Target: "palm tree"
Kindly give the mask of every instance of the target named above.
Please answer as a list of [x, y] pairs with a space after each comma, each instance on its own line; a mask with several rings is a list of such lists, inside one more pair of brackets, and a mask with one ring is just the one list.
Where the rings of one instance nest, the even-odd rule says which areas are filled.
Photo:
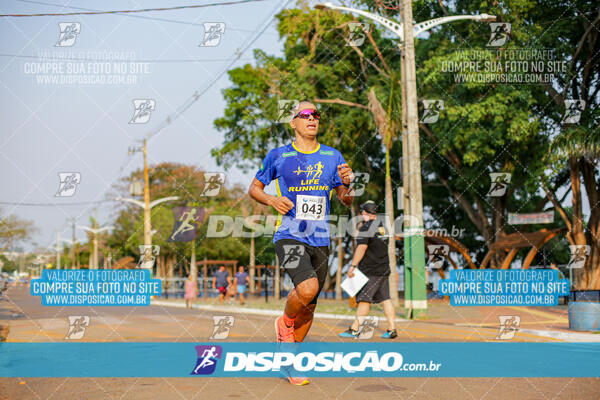
[[[392, 71], [389, 78], [384, 77], [380, 80], [380, 84], [375, 88], [371, 88], [368, 94], [369, 103], [368, 107], [372, 114], [385, 147], [386, 154], [385, 158], [386, 162], [385, 175], [385, 212], [389, 220], [388, 229], [390, 233], [388, 245], [388, 252], [390, 271], [390, 296], [395, 305], [399, 306], [398, 290], [396, 264], [397, 266], [394, 224], [394, 207], [393, 192], [390, 169], [390, 150], [393, 144], [393, 140], [396, 135], [397, 129], [401, 122], [402, 114], [402, 100], [398, 74]], [[376, 94], [376, 90], [381, 93], [387, 106], [387, 110], [384, 109]], [[387, 93], [387, 98], [383, 97]]]

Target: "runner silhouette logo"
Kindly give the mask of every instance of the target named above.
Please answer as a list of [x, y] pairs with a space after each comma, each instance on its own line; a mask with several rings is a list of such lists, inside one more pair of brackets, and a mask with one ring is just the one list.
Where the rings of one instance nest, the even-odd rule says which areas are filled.
[[571, 245], [569, 246], [571, 253], [571, 257], [567, 265], [567, 268], [584, 268], [587, 258], [591, 251], [591, 245]]
[[150, 119], [151, 113], [155, 110], [156, 102], [154, 99], [133, 99], [134, 109], [134, 114], [128, 124], [143, 124], [147, 123]]
[[490, 173], [491, 185], [489, 190], [486, 196], [493, 197], [502, 197], [505, 193], [511, 181], [511, 173]]
[[499, 331], [495, 339], [498, 340], [510, 340], [514, 338], [515, 334], [519, 329], [520, 325], [520, 316], [498, 316], [500, 323]]
[[213, 316], [213, 325], [214, 323], [213, 331], [210, 337], [210, 339], [218, 340], [222, 340], [228, 338], [230, 331], [234, 324], [235, 318], [232, 316]]
[[282, 265], [283, 268], [293, 269], [298, 267], [300, 262], [301, 257], [304, 255], [305, 248], [301, 245], [283, 245], [284, 253], [284, 259]]
[[83, 338], [87, 327], [89, 326], [90, 316], [68, 316], [69, 329], [65, 338], [70, 340], [73, 339], [77, 340]]
[[493, 47], [498, 47], [503, 45], [509, 40], [509, 36], [511, 32], [511, 23], [501, 22], [498, 23], [494, 22], [490, 23], [491, 35], [489, 40], [486, 46]]
[[191, 375], [209, 375], [215, 372], [217, 364], [218, 359], [221, 359], [222, 353], [222, 347], [217, 345], [213, 346], [201, 345], [195, 347], [198, 357], [196, 365]]
[[575, 124], [579, 123], [582, 114], [585, 109], [586, 102], [583, 100], [564, 100], [565, 108], [565, 112], [561, 123], [568, 124]]
[[354, 196], [360, 196], [364, 194], [365, 190], [370, 178], [370, 174], [366, 173], [354, 172], [354, 179], [351, 181], [349, 189], [350, 190], [354, 189]]
[[370, 24], [364, 23], [350, 22], [348, 24], [349, 30], [349, 34], [346, 41], [346, 46], [359, 47], [364, 43], [366, 37], [365, 32], [370, 32]]
[[282, 99], [278, 101], [278, 112], [276, 122], [281, 123], [287, 123], [291, 122], [295, 114], [294, 110], [298, 105], [300, 101], [293, 99]]
[[219, 172], [208, 172], [204, 174], [204, 185], [202, 193], [202, 196], [206, 196], [211, 197], [217, 196], [220, 192], [221, 188], [225, 185], [225, 173]]
[[444, 108], [444, 100], [423, 100], [423, 112], [420, 121], [422, 123], [428, 123], [426, 124], [436, 123], [439, 119], [440, 113]]
[[156, 245], [139, 245], [140, 257], [139, 262], [138, 260], [137, 268], [144, 269], [149, 269], [153, 268], [155, 261], [156, 257], [158, 257], [160, 253], [160, 246]]
[[378, 325], [379, 319], [377, 316], [368, 316], [364, 317], [359, 317], [360, 326], [359, 329], [359, 333], [357, 339], [367, 340], [372, 338], [375, 331]]
[[55, 197], [70, 197], [74, 195], [78, 186], [81, 182], [81, 174], [78, 172], [62, 172], [58, 173], [60, 181], [59, 187]]
[[64, 23], [58, 23], [60, 32], [58, 40], [54, 47], [70, 47], [74, 45], [76, 41], [77, 37], [81, 31], [81, 26], [79, 22], [68, 22]]
[[224, 22], [209, 22], [203, 24], [204, 28], [204, 38], [198, 47], [213, 47], [218, 46], [220, 42], [222, 37], [225, 33], [226, 25]]
[[449, 254], [449, 245], [428, 245], [427, 247], [429, 255], [428, 266], [432, 269], [439, 269], [443, 267], [445, 259]]

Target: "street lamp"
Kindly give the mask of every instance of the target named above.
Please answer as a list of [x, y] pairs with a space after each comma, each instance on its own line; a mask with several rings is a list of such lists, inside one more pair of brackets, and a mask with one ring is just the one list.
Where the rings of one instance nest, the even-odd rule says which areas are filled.
[[[403, 23], [394, 21], [369, 12], [357, 9], [336, 5], [330, 2], [316, 4], [314, 7], [317, 9], [327, 9], [347, 11], [353, 13], [361, 15], [383, 25], [398, 36], [402, 44], [404, 40]], [[478, 15], [467, 15], [449, 16], [433, 19], [413, 25], [413, 35], [417, 36], [433, 28], [442, 24], [459, 20], [493, 21], [497, 17], [487, 14], [480, 14]]]
[[54, 246], [51, 245], [46, 247], [49, 249], [55, 250], [56, 254], [56, 269], [61, 269], [61, 252], [62, 248], [60, 245], [60, 237]]
[[79, 242], [77, 239], [72, 240], [68, 239], [62, 239], [61, 237], [61, 241], [67, 243], [71, 246], [71, 264], [72, 262], [71, 268], [75, 269], [75, 261], [76, 257], [75, 250], [75, 245], [80, 243]]
[[[408, 231], [406, 217], [404, 223], [405, 306], [408, 317], [426, 313], [427, 305], [426, 295], [424, 239], [423, 234], [423, 217], [419, 137], [418, 128], [417, 94], [414, 49], [414, 37], [442, 24], [459, 20], [493, 21], [497, 17], [487, 14], [450, 16], [433, 19], [410, 26], [394, 21], [366, 11], [335, 5], [330, 2], [314, 5], [318, 9], [342, 10], [361, 15], [382, 25], [397, 35], [400, 40], [399, 47], [402, 53], [401, 63], [403, 116], [403, 132], [402, 136], [403, 156], [404, 215], [410, 215]], [[406, 21], [412, 21], [412, 0], [403, 0], [402, 19]], [[386, 213], [393, 219], [393, 206], [386, 201]], [[395, 253], [395, 240], [390, 240], [390, 254]], [[411, 269], [409, 277], [405, 270], [409, 265]], [[388, 179], [386, 175], [386, 193]], [[392, 287], [396, 289], [395, 281]]]
[[144, 209], [144, 243], [146, 248], [152, 244], [151, 241], [152, 233], [150, 217], [150, 210], [155, 206], [168, 201], [172, 201], [179, 200], [179, 196], [171, 196], [158, 199], [151, 202], [147, 201], [142, 201], [132, 198], [125, 198], [119, 197], [114, 199], [117, 201], [120, 201], [132, 203], [141, 208]]
[[93, 263], [90, 269], [98, 269], [98, 247], [97, 236], [100, 232], [113, 228], [113, 226], [107, 226], [99, 228], [88, 227], [88, 226], [77, 225], [77, 227], [93, 234], [93, 244], [94, 248], [93, 259]]
[[[155, 200], [148, 204], [150, 209], [157, 205], [162, 203], [164, 202], [177, 200], [180, 198], [177, 196], [171, 196], [167, 197]], [[133, 198], [125, 198], [119, 197], [114, 200], [119, 201], [129, 202], [138, 206], [142, 208], [146, 207], [145, 206], [144, 202]]]
[[74, 245], [79, 242], [77, 239], [73, 241], [73, 240], [66, 239], [62, 238], [58, 235], [57, 240], [57, 242], [55, 246], [48, 246], [48, 248], [52, 249], [57, 251], [57, 269], [60, 269], [61, 265], [60, 264], [60, 256], [59, 254], [62, 249], [62, 247], [60, 247], [60, 242], [64, 242], [70, 244], [71, 246], [71, 251], [73, 255], [72, 260], [72, 266], [70, 267], [74, 268], [75, 267], [74, 260]]

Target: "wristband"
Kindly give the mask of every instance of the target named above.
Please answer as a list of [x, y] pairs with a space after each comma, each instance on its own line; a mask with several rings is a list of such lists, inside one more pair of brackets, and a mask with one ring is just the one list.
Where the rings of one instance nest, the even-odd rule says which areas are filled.
[[342, 182], [342, 185], [349, 189], [350, 187], [349, 183], [348, 185]]

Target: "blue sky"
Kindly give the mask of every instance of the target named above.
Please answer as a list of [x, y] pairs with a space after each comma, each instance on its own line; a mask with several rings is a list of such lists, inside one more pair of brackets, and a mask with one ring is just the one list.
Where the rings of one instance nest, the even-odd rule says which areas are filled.
[[[279, 54], [282, 47], [271, 16], [286, 3], [279, 1], [265, 1], [240, 5], [135, 14], [136, 17], [121, 15], [67, 16], [0, 19], [0, 34], [3, 38], [0, 60], [0, 108], [3, 124], [0, 140], [0, 168], [3, 191], [0, 201], [32, 203], [67, 203], [103, 200], [106, 192], [115, 181], [142, 165], [141, 153], [127, 158], [127, 150], [185, 103], [196, 90], [202, 91], [225, 69], [235, 52], [270, 20], [269, 26], [233, 66], [239, 66], [252, 61], [252, 49], [259, 48], [271, 54]], [[173, 161], [196, 165], [207, 170], [219, 171], [209, 151], [221, 143], [222, 135], [213, 128], [213, 120], [222, 115], [225, 104], [220, 91], [231, 84], [225, 74], [189, 110], [149, 141], [149, 163]], [[71, 230], [67, 219], [74, 216], [79, 224], [87, 224], [95, 206], [36, 207], [1, 205], [2, 210], [34, 221], [41, 231], [34, 238], [38, 245], [47, 246], [55, 240], [57, 229], [61, 229], [61, 236], [70, 238]], [[182, 1], [175, 3], [160, 1], [105, 1], [101, 2], [50, 0], [45, 3], [14, 0], [1, 3], [1, 13], [77, 12], [73, 7], [107, 10], [121, 10], [204, 3], [197, 1]], [[128, 76], [135, 77], [135, 84], [58, 84], [40, 80], [43, 75], [85, 75], [99, 80], [115, 74], [100, 72], [101, 64], [90, 58], [114, 56], [119, 51], [118, 59], [126, 57], [153, 62], [133, 65], [141, 70]], [[81, 183], [73, 197], [54, 197], [59, 185], [58, 172], [81, 172]], [[129, 124], [134, 112], [133, 99], [155, 99], [156, 105], [147, 124]], [[205, 22], [225, 22], [225, 33], [216, 47], [201, 47]], [[60, 22], [79, 22], [80, 31], [72, 47], [56, 47]], [[77, 59], [62, 62], [63, 72], [43, 74], [38, 63], [40, 53], [52, 58], [69, 56]], [[114, 204], [105, 203], [98, 206], [99, 221], [106, 224], [114, 214]], [[228, 171], [228, 181], [246, 184], [251, 177], [238, 171]], [[54, 69], [62, 61], [46, 60]], [[168, 19], [179, 23], [145, 18]], [[195, 63], [180, 60], [205, 60]], [[83, 238], [85, 233], [78, 231], [77, 236]], [[75, 73], [81, 67], [85, 72]]]

